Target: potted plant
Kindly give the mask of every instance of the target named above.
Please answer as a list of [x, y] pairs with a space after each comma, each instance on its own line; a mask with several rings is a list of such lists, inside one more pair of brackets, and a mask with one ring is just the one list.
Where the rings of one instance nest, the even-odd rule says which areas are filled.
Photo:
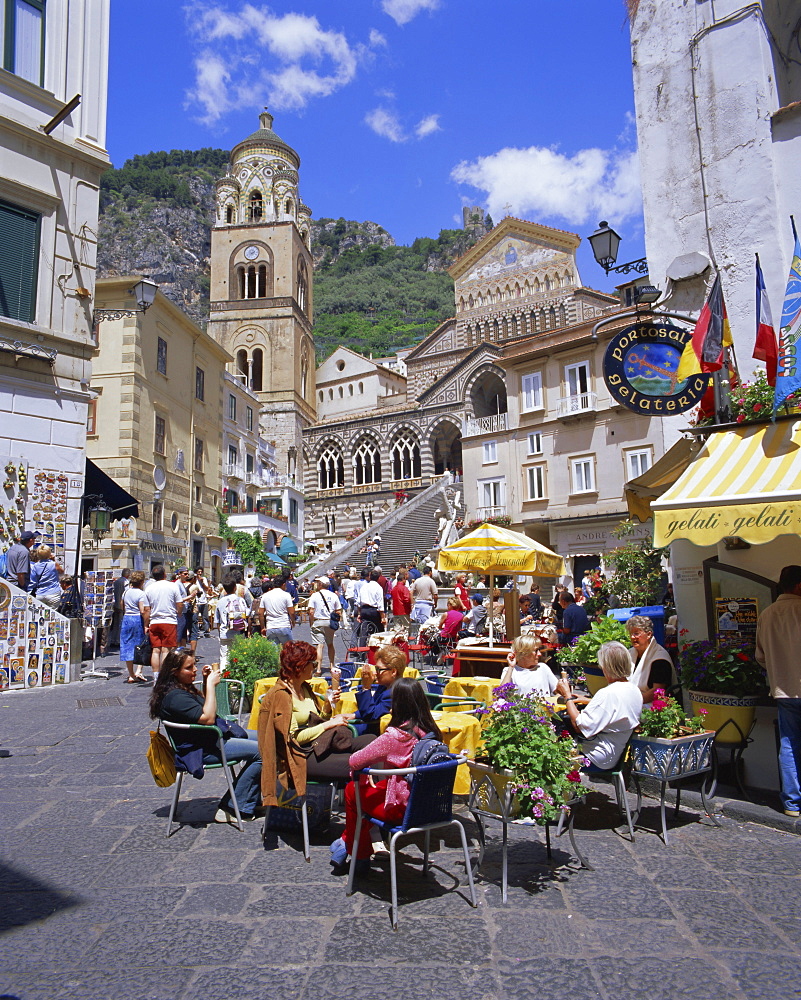
[[571, 646], [564, 647], [556, 653], [557, 662], [564, 666], [572, 666], [584, 675], [584, 683], [591, 695], [596, 694], [607, 683], [597, 662], [597, 653], [600, 646], [608, 641], [618, 641], [630, 647], [630, 640], [624, 624], [611, 617], [603, 617], [592, 623], [590, 631], [579, 637]]
[[632, 770], [638, 774], [644, 774], [665, 781], [706, 770], [711, 766], [711, 751], [715, 733], [707, 728], [706, 711], [701, 709], [699, 714], [691, 717], [686, 716], [681, 706], [661, 689], [657, 688], [652, 703], [643, 709], [639, 726], [632, 737], [630, 743], [632, 754]]
[[746, 738], [753, 724], [759, 698], [768, 693], [765, 671], [755, 660], [753, 646], [718, 643], [706, 640], [683, 644], [680, 654], [680, 678], [682, 686], [687, 689], [694, 714], [698, 714], [705, 708], [707, 725], [716, 732], [716, 740], [720, 743], [740, 743]]
[[511, 683], [494, 688], [494, 701], [483, 713], [487, 716], [483, 729], [485, 757], [469, 764], [473, 781], [470, 806], [508, 818], [512, 816], [526, 817], [541, 825], [557, 819], [565, 803], [584, 793], [578, 768], [585, 762], [575, 743], [552, 718], [548, 706], [533, 695], [524, 695]]
[[[255, 682], [262, 677], [276, 676], [279, 668], [279, 646], [259, 634], [247, 638], [244, 634], [234, 639], [229, 648], [226, 668], [222, 677], [240, 680], [245, 683], [245, 704], [242, 710], [250, 710]], [[236, 709], [232, 704], [232, 711], [238, 710], [238, 705]]]

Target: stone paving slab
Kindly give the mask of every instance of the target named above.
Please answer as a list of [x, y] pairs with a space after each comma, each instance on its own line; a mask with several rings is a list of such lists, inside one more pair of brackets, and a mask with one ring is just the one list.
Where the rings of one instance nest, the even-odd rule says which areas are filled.
[[[11, 752], [0, 761], [0, 999], [5, 1000], [262, 1000], [374, 1000], [389, 991], [408, 1000], [454, 997], [475, 999], [682, 1000], [801, 998], [801, 840], [793, 834], [724, 817], [718, 829], [689, 805], [671, 831], [669, 848], [657, 838], [658, 808], [647, 802], [634, 844], [615, 832], [618, 815], [603, 786], [576, 818], [576, 839], [597, 870], [580, 870], [566, 837], [554, 842], [549, 863], [541, 830], [510, 829], [508, 904], [500, 898], [500, 826], [490, 824], [487, 857], [476, 879], [479, 908], [469, 906], [463, 862], [454, 837], [439, 841], [429, 879], [420, 877], [421, 852], [414, 842], [403, 848], [399, 869], [400, 932], [390, 928], [388, 864], [382, 859], [348, 898], [345, 878], [331, 875], [326, 845], [340, 827], [313, 841], [311, 865], [303, 859], [298, 838], [271, 838], [266, 851], [256, 822], [243, 832], [211, 821], [225, 782], [217, 771], [186, 784], [179, 813], [185, 823], [171, 839], [165, 837], [171, 790], [155, 787], [144, 759], [150, 725], [146, 710], [150, 689], [124, 685], [117, 664], [104, 660], [114, 676], [50, 690], [0, 695], [0, 747]], [[79, 710], [77, 700], [119, 696], [122, 705]], [[476, 856], [476, 830], [468, 816], [465, 824]], [[205, 660], [214, 658], [213, 641], [204, 643]]]

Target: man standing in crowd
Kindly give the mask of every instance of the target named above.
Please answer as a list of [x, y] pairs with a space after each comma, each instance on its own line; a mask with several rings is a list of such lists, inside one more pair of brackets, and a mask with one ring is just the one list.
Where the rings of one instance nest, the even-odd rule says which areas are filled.
[[262, 635], [274, 642], [281, 645], [292, 640], [292, 632], [296, 619], [296, 613], [292, 598], [286, 589], [287, 579], [284, 575], [274, 579], [272, 588], [262, 595], [259, 610], [259, 623]]
[[378, 582], [380, 574], [375, 569], [370, 572], [369, 581], [365, 582], [360, 591], [359, 598], [360, 602], [359, 611], [361, 622], [359, 633], [359, 646], [367, 646], [367, 640], [372, 632], [379, 631], [386, 620], [384, 590]]
[[154, 672], [154, 676], [158, 674], [161, 665], [168, 652], [178, 646], [178, 622], [183, 612], [183, 601], [178, 584], [167, 580], [163, 564], [156, 564], [151, 571], [151, 579], [145, 587], [145, 592], [151, 609], [148, 633], [152, 647], [151, 666]]
[[411, 603], [411, 595], [406, 582], [407, 578], [407, 570], [403, 568], [398, 571], [398, 577], [392, 589], [391, 596], [393, 620], [393, 626], [400, 625], [408, 627], [410, 623]]
[[23, 531], [18, 540], [8, 550], [6, 554], [6, 578], [23, 590], [27, 591], [30, 574], [30, 550], [36, 538], [35, 532]]
[[209, 609], [209, 597], [211, 590], [209, 583], [205, 576], [203, 567], [197, 567], [195, 571], [198, 586], [197, 609], [200, 620], [200, 625], [204, 632], [205, 637], [208, 638], [210, 634]]
[[125, 567], [114, 581], [114, 603], [112, 619], [108, 638], [105, 646], [100, 653], [104, 655], [109, 650], [119, 646], [121, 621], [124, 613], [123, 595], [128, 588], [128, 580], [131, 570]]
[[438, 589], [432, 578], [432, 570], [430, 566], [425, 566], [424, 573], [414, 581], [411, 590], [411, 594], [414, 604], [411, 617], [413, 621], [422, 624], [433, 614], [437, 604], [438, 596]]
[[590, 631], [590, 624], [586, 611], [576, 603], [575, 598], [566, 588], [559, 596], [560, 605], [563, 611], [562, 626], [559, 630], [561, 645], [566, 646], [571, 644], [572, 640], [585, 633]]
[[779, 764], [782, 803], [785, 815], [794, 818], [801, 816], [801, 661], [798, 656], [801, 645], [801, 566], [789, 565], [782, 569], [778, 583], [779, 595], [776, 601], [762, 612], [758, 620], [755, 655], [758, 662], [766, 669], [772, 697], [776, 700], [780, 741]]

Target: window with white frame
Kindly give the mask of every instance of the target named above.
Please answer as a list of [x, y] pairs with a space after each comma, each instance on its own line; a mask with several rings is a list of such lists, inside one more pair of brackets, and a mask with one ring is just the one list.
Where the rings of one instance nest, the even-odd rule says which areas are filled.
[[591, 456], [571, 459], [571, 472], [572, 488], [571, 492], [575, 494], [581, 493], [596, 492], [594, 469], [594, 458]]
[[650, 448], [631, 450], [626, 453], [626, 468], [627, 478], [632, 479], [636, 478], [644, 474], [652, 466], [652, 452]]
[[530, 500], [540, 500], [546, 497], [546, 465], [536, 465], [526, 469], [527, 498]]
[[590, 390], [590, 374], [588, 362], [581, 362], [565, 366], [565, 380], [567, 391], [567, 395], [572, 398], [586, 396]]
[[483, 518], [505, 514], [505, 504], [506, 498], [505, 477], [493, 479], [478, 480], [478, 515]]
[[482, 448], [483, 456], [483, 464], [491, 464], [497, 462], [497, 442], [494, 440], [483, 442]]
[[537, 455], [542, 454], [542, 433], [538, 431], [534, 432], [530, 432], [527, 437], [527, 441], [528, 455]]
[[45, 0], [6, 0], [0, 3], [0, 66], [12, 73], [39, 86], [44, 85], [45, 7]]
[[229, 394], [228, 401], [228, 418], [235, 422], [237, 419], [237, 402], [236, 398], [233, 394]]
[[543, 408], [542, 393], [542, 378], [541, 373], [537, 372], [522, 376], [521, 383], [521, 408], [522, 412], [526, 412]]

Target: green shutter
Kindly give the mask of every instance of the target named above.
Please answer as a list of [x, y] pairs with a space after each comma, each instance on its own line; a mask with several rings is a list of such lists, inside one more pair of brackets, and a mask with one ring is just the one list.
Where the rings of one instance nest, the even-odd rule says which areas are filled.
[[35, 317], [36, 289], [38, 270], [39, 230], [39, 215], [22, 208], [0, 201], [0, 315], [32, 323]]

